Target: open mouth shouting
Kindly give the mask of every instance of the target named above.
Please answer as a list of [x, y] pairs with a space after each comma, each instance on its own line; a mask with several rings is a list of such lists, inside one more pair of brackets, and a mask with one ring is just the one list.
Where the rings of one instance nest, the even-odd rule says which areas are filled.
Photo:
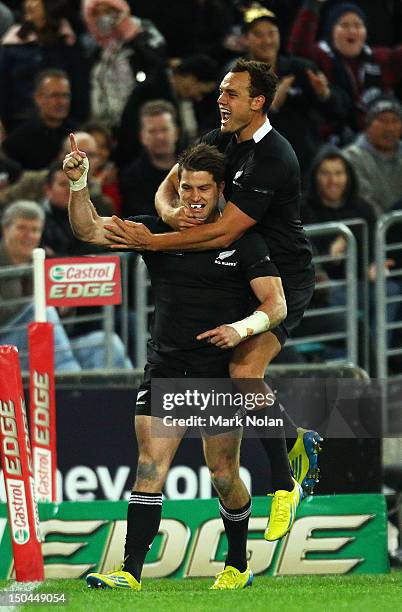
[[230, 119], [231, 115], [231, 112], [228, 110], [221, 107], [220, 109], [221, 119], [221, 125], [225, 125]]

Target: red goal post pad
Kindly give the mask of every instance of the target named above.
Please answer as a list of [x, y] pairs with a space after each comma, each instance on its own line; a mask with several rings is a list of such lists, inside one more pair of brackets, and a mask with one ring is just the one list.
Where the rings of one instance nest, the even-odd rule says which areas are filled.
[[80, 306], [103, 305], [113, 305], [120, 304], [122, 300], [121, 291], [121, 281], [120, 260], [119, 256], [91, 256], [83, 257], [46, 259], [45, 266], [46, 304], [54, 306]]
[[30, 581], [44, 581], [44, 572], [38, 511], [35, 498], [32, 457], [22, 383], [17, 348], [13, 346], [0, 346], [0, 452], [7, 497], [9, 520], [13, 552], [17, 581], [25, 582]]
[[56, 495], [57, 446], [56, 441], [56, 413], [54, 367], [54, 341], [53, 324], [44, 322], [30, 322], [28, 327], [29, 362], [30, 382], [30, 412], [31, 438], [36, 499], [41, 502], [56, 502]]

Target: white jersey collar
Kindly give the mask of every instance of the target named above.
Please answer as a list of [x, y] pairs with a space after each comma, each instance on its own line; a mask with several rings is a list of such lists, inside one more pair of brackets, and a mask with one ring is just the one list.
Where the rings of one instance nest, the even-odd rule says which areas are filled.
[[264, 137], [272, 130], [272, 126], [268, 118], [266, 118], [266, 120], [263, 125], [259, 128], [257, 130], [253, 135], [253, 139], [257, 144]]

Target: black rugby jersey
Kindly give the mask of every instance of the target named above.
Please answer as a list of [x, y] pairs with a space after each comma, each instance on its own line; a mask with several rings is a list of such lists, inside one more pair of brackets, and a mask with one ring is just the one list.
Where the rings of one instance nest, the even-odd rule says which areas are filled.
[[246, 214], [257, 221], [253, 231], [259, 231], [267, 241], [272, 259], [278, 269], [284, 285], [300, 288], [312, 284], [314, 277], [311, 260], [312, 256], [311, 245], [303, 229], [300, 219], [300, 169], [295, 153], [289, 142], [273, 128], [257, 142], [252, 139], [237, 144], [235, 136], [216, 129], [201, 137], [200, 141], [215, 146], [225, 155], [226, 163], [225, 189], [224, 194], [226, 201], [230, 201]]
[[[167, 358], [180, 367], [203, 371], [230, 361], [231, 351], [221, 349], [204, 341], [195, 340], [198, 334], [226, 323], [230, 323], [243, 318], [252, 312], [256, 299], [249, 284], [252, 279], [264, 276], [279, 276], [278, 270], [270, 259], [266, 242], [258, 233], [249, 232], [228, 247], [206, 251], [160, 252], [144, 251], [142, 255], [150, 275], [154, 297], [155, 309], [148, 354], [149, 361], [157, 363]], [[143, 223], [154, 233], [165, 233], [173, 230], [159, 218], [140, 215], [128, 219]]]

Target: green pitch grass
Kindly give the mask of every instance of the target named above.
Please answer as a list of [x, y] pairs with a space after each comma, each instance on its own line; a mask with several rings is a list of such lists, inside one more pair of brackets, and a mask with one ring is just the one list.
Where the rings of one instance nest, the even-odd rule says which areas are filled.
[[[286, 612], [329, 612], [343, 610], [351, 612], [376, 612], [380, 610], [384, 612], [401, 610], [402, 598], [402, 570], [385, 575], [277, 577], [273, 578], [255, 577], [253, 586], [242, 591], [222, 592], [209, 591], [211, 579], [189, 579], [185, 580], [153, 579], [144, 580], [142, 592], [101, 590], [88, 589], [83, 580], [48, 580], [32, 593], [64, 592], [68, 600], [67, 606], [46, 606], [55, 609], [79, 612], [112, 612], [116, 611], [157, 612], [210, 612], [211, 610], [237, 612], [273, 611]], [[11, 584], [4, 580], [0, 582], [0, 589], [6, 589]], [[26, 606], [19, 609], [31, 609], [32, 605]]]

